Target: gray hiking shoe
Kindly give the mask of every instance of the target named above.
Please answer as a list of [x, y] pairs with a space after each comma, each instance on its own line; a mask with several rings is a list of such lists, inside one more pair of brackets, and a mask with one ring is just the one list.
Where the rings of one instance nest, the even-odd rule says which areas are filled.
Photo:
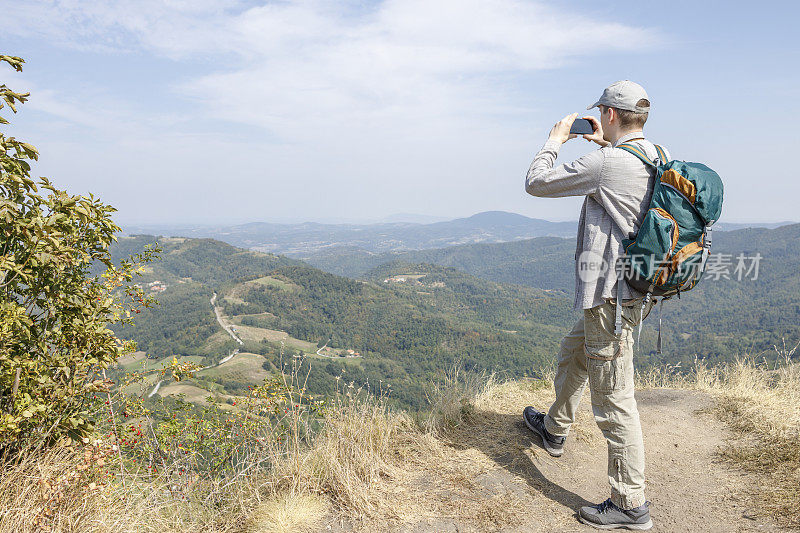
[[546, 429], [544, 423], [544, 413], [538, 411], [529, 405], [523, 412], [523, 417], [527, 427], [536, 433], [542, 438], [543, 446], [550, 455], [556, 457], [560, 457], [563, 453], [563, 448], [566, 437], [561, 437], [550, 434]]
[[597, 505], [585, 506], [580, 509], [578, 515], [579, 520], [583, 523], [599, 529], [618, 529], [641, 530], [649, 530], [653, 525], [649, 511], [649, 502], [639, 507], [628, 510], [623, 510], [616, 505], [609, 499]]

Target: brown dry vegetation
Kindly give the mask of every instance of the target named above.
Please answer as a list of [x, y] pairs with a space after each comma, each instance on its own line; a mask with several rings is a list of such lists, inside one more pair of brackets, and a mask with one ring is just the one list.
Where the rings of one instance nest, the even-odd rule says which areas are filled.
[[[43, 452], [4, 468], [0, 485], [0, 533], [34, 531], [33, 523], [49, 524], [51, 531], [263, 532], [344, 530], [371, 531], [388, 530], [410, 524], [427, 524], [425, 531], [436, 531], [441, 520], [458, 520], [470, 530], [485, 531], [522, 527], [528, 499], [541, 496], [542, 488], [513, 476], [497, 477], [497, 465], [502, 462], [506, 471], [522, 473], [543, 451], [528, 446], [511, 432], [484, 432], [485, 428], [506, 426], [524, 404], [546, 404], [552, 397], [551, 386], [546, 380], [502, 383], [485, 376], [465, 376], [452, 373], [444, 383], [430, 388], [431, 415], [416, 421], [403, 412], [392, 411], [382, 402], [348, 387], [328, 410], [323, 428], [309, 441], [297, 431], [286, 445], [272, 448], [264, 455], [253, 458], [253, 464], [233, 477], [200, 479], [187, 483], [166, 476], [145, 478], [136, 472], [106, 474], [95, 455], [86, 456], [84, 448]], [[737, 432], [737, 439], [719, 451], [723, 457], [754, 474], [753, 509], [778, 516], [785, 526], [800, 526], [795, 510], [800, 502], [796, 488], [800, 482], [800, 366], [788, 362], [771, 369], [745, 360], [724, 368], [708, 369], [701, 366], [687, 376], [668, 368], [638, 376], [644, 387], [696, 388], [716, 397], [715, 413]], [[583, 413], [575, 430], [576, 440], [600, 446], [590, 415]], [[551, 527], [563, 518], [551, 517]], [[564, 524], [573, 519], [565, 514]]]
[[717, 396], [716, 412], [740, 437], [721, 451], [722, 456], [739, 467], [758, 475], [760, 482], [753, 489], [753, 497], [758, 503], [756, 510], [762, 514], [774, 516], [787, 526], [800, 529], [800, 489], [800, 388], [800, 364], [785, 364], [775, 368], [757, 367], [750, 361], [740, 361], [721, 370], [701, 375], [700, 385]]
[[699, 364], [689, 374], [679, 373], [672, 367], [655, 368], [639, 376], [639, 385], [645, 387], [695, 388], [712, 394], [715, 399], [714, 412], [737, 436], [718, 452], [729, 464], [757, 475], [758, 483], [750, 489], [750, 495], [756, 504], [752, 506], [753, 512], [765, 516], [776, 517], [780, 524], [800, 530], [800, 514], [796, 511], [800, 506], [800, 403], [800, 363], [794, 362], [799, 345], [790, 348], [775, 346], [779, 362], [770, 365], [753, 357], [742, 358], [731, 364], [712, 368]]

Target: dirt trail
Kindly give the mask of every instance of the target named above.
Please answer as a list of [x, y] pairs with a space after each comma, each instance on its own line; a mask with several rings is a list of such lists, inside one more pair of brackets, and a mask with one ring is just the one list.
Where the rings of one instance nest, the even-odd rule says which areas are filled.
[[[392, 498], [402, 510], [380, 530], [412, 533], [501, 531], [506, 532], [568, 532], [597, 531], [576, 521], [576, 508], [605, 499], [609, 493], [606, 478], [606, 444], [592, 417], [588, 393], [584, 397], [579, 415], [561, 458], [551, 458], [521, 421], [521, 411], [527, 403], [545, 409], [553, 395], [548, 391], [525, 390], [525, 384], [503, 385], [477, 405], [475, 412], [448, 437], [449, 442], [434, 441], [436, 460], [409, 467], [408, 478], [395, 480]], [[660, 389], [637, 392], [646, 448], [647, 495], [656, 532], [723, 532], [780, 530], [767, 520], [754, 516], [747, 493], [756, 487], [753, 477], [722, 463], [714, 452], [731, 437], [722, 423], [707, 411], [713, 401], [700, 391]], [[375, 525], [361, 527], [330, 519], [322, 531], [375, 531]]]

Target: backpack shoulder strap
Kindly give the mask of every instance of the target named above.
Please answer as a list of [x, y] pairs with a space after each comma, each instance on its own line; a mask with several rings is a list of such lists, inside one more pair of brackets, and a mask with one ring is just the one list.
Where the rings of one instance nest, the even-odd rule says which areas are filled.
[[[616, 147], [624, 150], [634, 155], [647, 165], [654, 167], [656, 166], [639, 147], [631, 144], [623, 143]], [[662, 157], [661, 152], [659, 149], [659, 157]]]
[[664, 164], [668, 163], [669, 161], [663, 148], [659, 145], [654, 144], [661, 162]]

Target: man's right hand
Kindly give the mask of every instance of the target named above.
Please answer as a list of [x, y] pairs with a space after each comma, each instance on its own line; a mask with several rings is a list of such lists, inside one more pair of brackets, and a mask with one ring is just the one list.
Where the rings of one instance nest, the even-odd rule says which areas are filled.
[[548, 139], [562, 144], [569, 140], [577, 137], [577, 135], [569, 132], [578, 114], [577, 112], [572, 114], [568, 115], [554, 125], [550, 132]]
[[593, 126], [594, 132], [591, 134], [584, 134], [583, 137], [588, 141], [593, 141], [603, 147], [612, 145], [607, 141], [603, 137], [603, 131], [600, 122], [594, 117], [590, 116], [586, 116], [581, 118], [583, 118], [591, 122]]

